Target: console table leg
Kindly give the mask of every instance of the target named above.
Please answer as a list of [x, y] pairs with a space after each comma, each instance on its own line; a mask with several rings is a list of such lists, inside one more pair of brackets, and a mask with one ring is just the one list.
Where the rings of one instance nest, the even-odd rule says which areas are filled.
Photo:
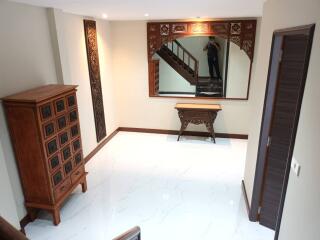
[[212, 128], [212, 134], [214, 142], [215, 143], [216, 143], [215, 136], [215, 132], [213, 126]]
[[213, 122], [208, 122], [205, 124], [208, 131], [214, 143], [216, 143], [215, 139], [215, 135], [213, 126]]
[[177, 141], [179, 141], [180, 138], [183, 132], [187, 127], [189, 123], [188, 121], [183, 121], [182, 123], [181, 121], [181, 126], [178, 137]]

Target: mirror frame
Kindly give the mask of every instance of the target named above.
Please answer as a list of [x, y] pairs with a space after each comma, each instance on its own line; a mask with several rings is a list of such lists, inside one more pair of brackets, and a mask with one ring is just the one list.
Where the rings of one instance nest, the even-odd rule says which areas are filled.
[[[254, 53], [257, 19], [242, 20], [244, 19], [239, 20], [235, 19], [231, 20], [206, 21], [193, 21], [161, 22], [147, 22], [147, 38], [148, 60], [149, 88], [149, 97], [179, 98], [198, 99], [238, 100], [248, 100], [249, 96], [249, 91]], [[159, 76], [158, 72], [159, 64], [158, 60], [152, 60], [153, 55], [160, 49], [162, 45], [172, 41], [176, 39], [191, 36], [218, 36], [236, 44], [246, 53], [250, 60], [249, 78], [248, 81], [247, 94], [246, 98], [225, 98], [203, 97], [170, 96], [158, 96], [159, 86]]]

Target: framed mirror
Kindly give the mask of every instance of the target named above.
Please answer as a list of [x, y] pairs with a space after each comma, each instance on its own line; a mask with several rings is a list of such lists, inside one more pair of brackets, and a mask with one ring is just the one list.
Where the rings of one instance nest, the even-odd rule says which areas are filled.
[[254, 48], [256, 25], [256, 20], [228, 20], [226, 21], [196, 22], [156, 22], [148, 23], [148, 54], [149, 76], [149, 96], [154, 97], [197, 98], [234, 99], [248, 99], [252, 63]]

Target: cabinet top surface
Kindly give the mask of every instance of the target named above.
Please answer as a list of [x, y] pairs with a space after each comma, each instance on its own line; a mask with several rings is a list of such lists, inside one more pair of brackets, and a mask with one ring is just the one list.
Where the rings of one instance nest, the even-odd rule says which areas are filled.
[[47, 85], [39, 87], [25, 91], [12, 95], [3, 98], [1, 99], [5, 102], [30, 102], [37, 103], [48, 99], [72, 90], [76, 88], [78, 86], [74, 85], [50, 84], [52, 85]]
[[218, 104], [200, 104], [184, 103], [186, 104], [177, 103], [175, 107], [177, 109], [193, 109], [198, 110], [196, 109], [203, 110], [215, 110], [217, 111], [222, 110], [221, 106]]

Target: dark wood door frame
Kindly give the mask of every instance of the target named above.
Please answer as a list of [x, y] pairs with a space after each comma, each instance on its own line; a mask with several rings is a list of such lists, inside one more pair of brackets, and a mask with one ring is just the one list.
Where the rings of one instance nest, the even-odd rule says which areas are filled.
[[266, 158], [268, 138], [271, 122], [273, 115], [274, 100], [276, 93], [276, 86], [278, 77], [279, 61], [281, 57], [281, 47], [284, 37], [291, 35], [304, 34], [309, 36], [307, 55], [304, 67], [302, 81], [298, 102], [297, 117], [294, 126], [294, 136], [290, 146], [288, 163], [286, 164], [285, 179], [283, 184], [279, 210], [275, 233], [275, 239], [278, 239], [283, 209], [286, 193], [289, 177], [291, 161], [294, 147], [296, 133], [298, 125], [300, 111], [305, 83], [307, 76], [309, 61], [312, 45], [313, 36], [315, 25], [309, 25], [285, 29], [274, 31], [269, 64], [268, 79], [266, 85], [266, 93], [264, 103], [260, 134], [256, 168], [255, 174], [253, 191], [250, 211], [249, 214], [249, 219], [252, 221], [259, 221], [259, 211], [263, 187], [263, 182], [266, 163]]

